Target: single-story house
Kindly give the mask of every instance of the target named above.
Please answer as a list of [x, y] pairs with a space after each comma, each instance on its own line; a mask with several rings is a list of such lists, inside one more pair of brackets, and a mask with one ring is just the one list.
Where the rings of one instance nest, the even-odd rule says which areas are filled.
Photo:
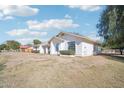
[[60, 33], [49, 40], [48, 43], [42, 44], [40, 45], [39, 50], [43, 52], [39, 52], [44, 54], [46, 53], [50, 53], [48, 54], [54, 55], [61, 54], [61, 51], [66, 51], [70, 50], [73, 51], [74, 55], [79, 56], [88, 56], [95, 55], [99, 53], [100, 53], [101, 50], [98, 43], [95, 41], [87, 37], [80, 35], [68, 32], [60, 32]]
[[21, 53], [22, 52], [26, 52], [31, 53], [33, 51], [33, 47], [25, 45], [21, 45], [20, 48]]
[[38, 49], [41, 54], [49, 54], [49, 47], [50, 47], [48, 42], [43, 42], [39, 47]]

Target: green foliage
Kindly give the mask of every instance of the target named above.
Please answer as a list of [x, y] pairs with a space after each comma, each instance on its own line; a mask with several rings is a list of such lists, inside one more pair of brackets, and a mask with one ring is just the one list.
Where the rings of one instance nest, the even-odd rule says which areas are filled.
[[35, 39], [34, 41], [33, 39], [34, 48], [37, 50], [35, 52], [39, 52], [38, 51], [37, 48], [38, 50], [39, 44], [41, 44], [41, 41], [37, 39]]
[[32, 47], [34, 45], [30, 44], [25, 44], [28, 46]]
[[41, 41], [37, 39], [35, 39], [34, 41], [33, 39], [33, 44], [36, 45], [41, 44]]
[[104, 38], [104, 42], [103, 43], [105, 44], [102, 44], [106, 47], [112, 48], [116, 48], [123, 49], [124, 47], [124, 6], [107, 6], [106, 8], [101, 15], [101, 17], [98, 24], [97, 23], [97, 27], [99, 30], [98, 32], [100, 36]]
[[0, 50], [4, 50], [6, 48], [6, 44], [1, 44], [0, 46]]
[[0, 63], [0, 71], [2, 71], [6, 66], [4, 63]]
[[14, 50], [19, 49], [19, 47], [21, 44], [17, 41], [12, 40], [8, 40], [6, 43], [7, 47], [5, 48], [8, 50], [13, 49]]
[[13, 40], [8, 40], [8, 42], [7, 40], [5, 44], [1, 44], [0, 46], [0, 50], [5, 50], [3, 49], [8, 50], [13, 49], [14, 50], [19, 49], [19, 46], [22, 45], [18, 42]]
[[61, 49], [60, 54], [65, 55], [74, 55], [76, 53], [74, 51], [70, 50], [62, 50]]

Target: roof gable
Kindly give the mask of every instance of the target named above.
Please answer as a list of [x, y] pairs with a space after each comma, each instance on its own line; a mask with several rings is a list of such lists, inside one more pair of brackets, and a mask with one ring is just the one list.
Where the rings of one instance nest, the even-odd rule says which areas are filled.
[[78, 38], [85, 42], [89, 43], [98, 44], [98, 42], [94, 40], [93, 40], [88, 37], [82, 35], [74, 34], [76, 33], [66, 32], [61, 32], [56, 36], [60, 37], [66, 34], [66, 35], [70, 35]]
[[93, 40], [88, 37], [81, 35], [76, 34], [69, 32], [61, 32], [55, 36], [51, 39], [50, 40], [49, 42], [53, 40], [54, 39], [60, 38], [65, 35], [71, 35], [73, 37], [79, 38], [81, 41], [93, 44], [99, 44], [97, 41]]

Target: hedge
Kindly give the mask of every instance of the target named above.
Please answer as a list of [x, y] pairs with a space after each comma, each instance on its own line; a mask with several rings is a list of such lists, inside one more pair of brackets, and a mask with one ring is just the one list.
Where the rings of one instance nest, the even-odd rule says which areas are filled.
[[61, 49], [60, 54], [65, 55], [74, 55], [76, 53], [74, 51], [70, 50], [62, 50]]

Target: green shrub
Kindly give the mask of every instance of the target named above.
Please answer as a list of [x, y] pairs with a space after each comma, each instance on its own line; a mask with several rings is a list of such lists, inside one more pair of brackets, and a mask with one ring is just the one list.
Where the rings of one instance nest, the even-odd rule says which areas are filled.
[[65, 55], [74, 55], [76, 53], [74, 51], [70, 50], [62, 50], [61, 49], [60, 54]]

